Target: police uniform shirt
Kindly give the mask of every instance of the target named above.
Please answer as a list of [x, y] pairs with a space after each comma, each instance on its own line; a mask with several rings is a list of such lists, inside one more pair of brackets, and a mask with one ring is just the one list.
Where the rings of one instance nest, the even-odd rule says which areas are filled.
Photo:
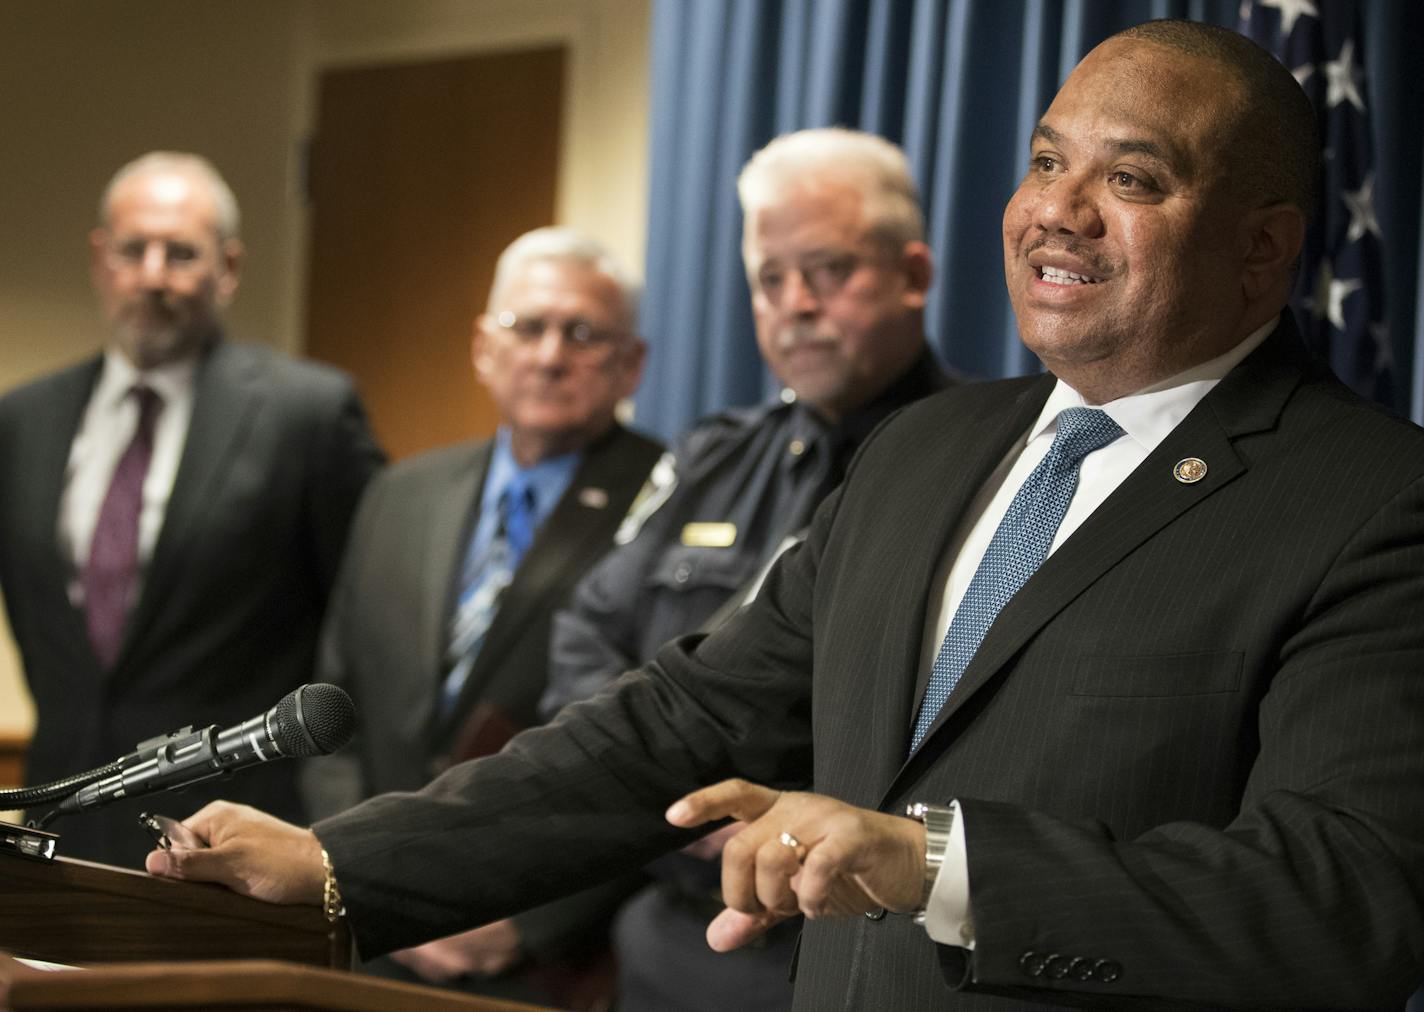
[[568, 702], [587, 697], [628, 669], [644, 662], [667, 640], [699, 629], [731, 596], [748, 585], [787, 536], [808, 526], [816, 507], [840, 481], [855, 450], [875, 426], [896, 409], [945, 387], [950, 381], [928, 353], [880, 396], [832, 426], [794, 398], [712, 416], [686, 435], [671, 461], [660, 462], [620, 532], [621, 543], [578, 585], [568, 608], [555, 615], [549, 686], [539, 707], [546, 720]]

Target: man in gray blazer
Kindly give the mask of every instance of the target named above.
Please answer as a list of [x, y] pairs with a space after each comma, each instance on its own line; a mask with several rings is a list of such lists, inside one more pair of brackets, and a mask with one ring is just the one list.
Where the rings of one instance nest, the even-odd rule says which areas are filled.
[[998, 1010], [1064, 1005], [1097, 1008], [1399, 1008], [1419, 981], [1424, 953], [1424, 432], [1355, 397], [1303, 348], [1285, 305], [1319, 166], [1313, 109], [1287, 70], [1240, 35], [1204, 24], [1164, 21], [1131, 28], [1096, 47], [1070, 76], [1032, 134], [1029, 168], [1004, 213], [1004, 266], [1021, 335], [1053, 375], [955, 388], [910, 407], [876, 430], [801, 547], [784, 557], [755, 601], [713, 634], [672, 643], [648, 666], [488, 760], [452, 770], [419, 795], [382, 797], [307, 831], [218, 804], [189, 820], [213, 848], [149, 857], [150, 870], [226, 882], [256, 896], [313, 903], [337, 887], [362, 951], [377, 951], [515, 907], [672, 846], [727, 815], [751, 822], [723, 851], [724, 910], [707, 929], [713, 948], [735, 947], [797, 909], [808, 915], [797, 971], [797, 1007]]
[[[313, 817], [337, 813], [376, 793], [419, 789], [455, 762], [497, 751], [517, 731], [540, 722], [535, 708], [547, 680], [551, 620], [581, 576], [611, 547], [614, 534], [663, 447], [617, 423], [614, 408], [637, 389], [646, 347], [636, 333], [638, 285], [605, 246], [568, 228], [541, 228], [519, 237], [500, 255], [485, 312], [474, 323], [471, 355], [475, 379], [489, 391], [501, 420], [496, 437], [436, 450], [393, 466], [373, 482], [362, 500], [322, 638], [319, 678], [345, 687], [356, 703], [361, 725], [352, 744], [341, 753], [312, 761], [303, 772], [303, 791]], [[557, 962], [579, 939], [580, 914], [606, 906], [589, 896], [587, 904], [561, 905], [398, 954], [397, 960], [427, 980], [469, 977], [478, 992], [560, 1004], [559, 975], [530, 972], [513, 979], [476, 983], [528, 958]], [[508, 490], [522, 482], [531, 494], [530, 539], [489, 602], [486, 628], [477, 638], [458, 634], [471, 580], [482, 585], [490, 546], [506, 533], [501, 518]]]
[[[103, 196], [100, 223], [90, 235], [92, 278], [109, 329], [103, 354], [11, 392], [0, 401], [0, 582], [37, 717], [27, 759], [26, 783], [41, 784], [106, 764], [149, 738], [189, 725], [232, 724], [257, 714], [311, 675], [317, 635], [352, 514], [366, 482], [382, 461], [349, 378], [333, 370], [225, 339], [219, 316], [237, 289], [242, 256], [237, 201], [212, 165], [197, 156], [154, 152], [120, 169]], [[140, 863], [149, 841], [135, 819], [143, 802], [125, 802], [57, 824], [61, 854], [126, 864]], [[185, 799], [240, 795], [300, 818], [295, 767], [273, 764], [229, 784], [193, 788]]]

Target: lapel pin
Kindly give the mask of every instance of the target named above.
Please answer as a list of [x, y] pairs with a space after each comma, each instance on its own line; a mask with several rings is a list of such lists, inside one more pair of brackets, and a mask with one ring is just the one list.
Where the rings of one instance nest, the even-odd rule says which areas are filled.
[[1177, 481], [1184, 484], [1193, 484], [1199, 482], [1206, 476], [1208, 469], [1207, 464], [1201, 458], [1189, 457], [1181, 460], [1174, 466], [1173, 473]]
[[609, 499], [608, 493], [604, 489], [589, 486], [580, 490], [578, 498], [581, 504], [592, 509], [604, 509], [608, 505]]

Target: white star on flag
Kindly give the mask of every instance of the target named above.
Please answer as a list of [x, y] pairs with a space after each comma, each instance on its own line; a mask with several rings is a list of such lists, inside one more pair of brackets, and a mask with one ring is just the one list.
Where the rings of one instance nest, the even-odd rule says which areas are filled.
[[1303, 15], [1318, 17], [1319, 13], [1314, 3], [1309, 0], [1259, 0], [1260, 6], [1280, 10], [1282, 35], [1288, 37], [1293, 29], [1297, 18]]
[[1360, 188], [1354, 191], [1344, 190], [1341, 195], [1350, 213], [1350, 221], [1346, 232], [1347, 241], [1354, 242], [1367, 233], [1381, 239], [1381, 231], [1373, 205], [1373, 195], [1374, 173], [1369, 173], [1365, 178]]
[[1331, 282], [1329, 289], [1327, 317], [1336, 329], [1343, 331], [1346, 326], [1343, 305], [1345, 298], [1364, 287], [1359, 279], [1337, 279]]
[[1356, 69], [1353, 65], [1353, 55], [1354, 39], [1347, 39], [1342, 46], [1338, 59], [1325, 63], [1325, 71], [1327, 78], [1327, 107], [1334, 107], [1347, 98], [1360, 112], [1366, 111], [1363, 99], [1359, 92]]
[[1323, 259], [1320, 264], [1317, 273], [1313, 296], [1308, 301], [1309, 309], [1317, 317], [1324, 316], [1335, 329], [1343, 331], [1346, 325], [1343, 304], [1347, 297], [1363, 287], [1358, 279], [1339, 279], [1334, 276], [1333, 267], [1329, 260]]

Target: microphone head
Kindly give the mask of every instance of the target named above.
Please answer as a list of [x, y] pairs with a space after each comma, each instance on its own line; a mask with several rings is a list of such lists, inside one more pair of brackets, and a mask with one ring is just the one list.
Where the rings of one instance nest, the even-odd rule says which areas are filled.
[[315, 683], [301, 686], [286, 695], [269, 711], [267, 723], [273, 741], [282, 754], [291, 757], [304, 757], [330, 753], [340, 748], [350, 740], [355, 730], [355, 706], [349, 695], [338, 686], [326, 683]]

